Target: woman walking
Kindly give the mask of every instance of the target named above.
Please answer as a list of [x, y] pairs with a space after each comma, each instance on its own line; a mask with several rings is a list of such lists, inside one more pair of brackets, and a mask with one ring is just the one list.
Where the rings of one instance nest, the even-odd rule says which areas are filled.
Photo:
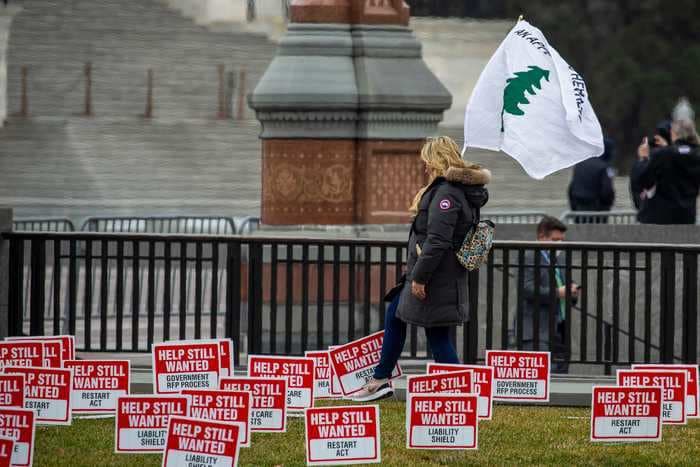
[[375, 400], [391, 396], [394, 392], [388, 380], [402, 352], [406, 337], [407, 323], [424, 327], [427, 340], [435, 360], [440, 363], [460, 363], [449, 337], [450, 328], [467, 321], [467, 294], [466, 271], [457, 259], [455, 253], [461, 246], [468, 231], [476, 221], [476, 213], [488, 201], [488, 192], [484, 186], [490, 181], [490, 171], [462, 159], [457, 145], [451, 138], [443, 136], [427, 140], [421, 151], [421, 157], [430, 180], [429, 184], [418, 191], [410, 208], [414, 217], [409, 236], [407, 267], [403, 280], [384, 299], [390, 302], [385, 315], [385, 332], [380, 362], [374, 371], [374, 375], [353, 399], [358, 402]]

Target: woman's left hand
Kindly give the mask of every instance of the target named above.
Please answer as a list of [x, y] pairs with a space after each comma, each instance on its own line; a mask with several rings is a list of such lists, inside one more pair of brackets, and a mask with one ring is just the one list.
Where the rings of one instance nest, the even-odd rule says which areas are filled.
[[425, 300], [426, 299], [426, 295], [425, 284], [421, 284], [416, 282], [417, 281], [412, 281], [411, 286], [411, 290], [413, 295], [419, 299], [421, 300]]

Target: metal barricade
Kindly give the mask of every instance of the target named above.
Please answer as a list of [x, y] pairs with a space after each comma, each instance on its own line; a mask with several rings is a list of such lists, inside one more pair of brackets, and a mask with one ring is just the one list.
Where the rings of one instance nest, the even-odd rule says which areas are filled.
[[561, 214], [560, 220], [567, 224], [623, 224], [625, 225], [638, 224], [637, 215], [637, 211], [633, 210], [613, 210], [611, 211], [566, 211]]
[[71, 232], [75, 231], [74, 225], [70, 219], [66, 218], [57, 217], [55, 218], [19, 218], [13, 220], [13, 230], [18, 231], [45, 232]]
[[496, 224], [531, 224], [538, 223], [546, 214], [542, 212], [528, 211], [507, 211], [488, 210], [480, 212], [481, 219], [486, 219], [490, 220]]
[[221, 216], [150, 216], [138, 217], [117, 217], [90, 217], [86, 219], [80, 230], [84, 232], [122, 233], [148, 233], [171, 234], [199, 234], [222, 235], [233, 235], [237, 233], [233, 218]]

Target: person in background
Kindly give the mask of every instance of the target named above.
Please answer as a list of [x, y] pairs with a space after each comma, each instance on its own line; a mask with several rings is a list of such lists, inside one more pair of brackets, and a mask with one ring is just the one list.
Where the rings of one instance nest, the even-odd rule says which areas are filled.
[[[640, 211], [643, 203], [647, 198], [647, 192], [639, 185], [639, 175], [646, 165], [646, 159], [639, 158], [639, 148], [638, 150], [638, 159], [633, 166], [630, 175], [630, 191], [635, 209]], [[667, 146], [671, 143], [671, 120], [662, 120], [657, 125], [651, 138], [643, 138], [642, 143], [646, 141], [650, 150]]]
[[406, 338], [407, 323], [423, 327], [435, 361], [442, 363], [460, 363], [449, 336], [451, 329], [468, 319], [466, 270], [459, 262], [455, 253], [461, 246], [467, 233], [478, 217], [478, 211], [488, 200], [488, 192], [485, 186], [491, 179], [490, 171], [463, 160], [458, 146], [450, 137], [430, 138], [422, 148], [420, 156], [431, 182], [416, 194], [410, 210], [414, 216], [409, 235], [406, 274], [384, 299], [390, 303], [385, 314], [385, 331], [380, 360], [372, 377], [352, 400], [360, 403], [392, 396], [393, 392], [389, 378], [402, 352]]
[[[610, 139], [604, 138], [604, 151], [601, 156], [587, 159], [577, 164], [574, 168], [573, 176], [569, 186], [568, 193], [571, 211], [609, 211], [614, 203], [615, 195], [613, 181], [615, 174], [612, 164], [614, 157], [614, 142]], [[590, 218], [581, 216], [574, 219], [575, 223], [607, 223], [607, 217], [603, 216]]]
[[642, 189], [638, 218], [641, 223], [654, 224], [696, 224], [697, 200], [700, 184], [700, 154], [698, 148], [700, 141], [693, 120], [682, 119], [672, 122], [670, 133], [670, 144], [666, 144], [662, 141], [656, 141], [659, 147], [652, 150], [646, 137], [638, 149], [638, 159], [631, 175], [631, 184]]
[[[551, 337], [552, 345], [552, 371], [558, 373], [568, 373], [568, 357], [565, 345], [565, 302], [567, 286], [563, 269], [557, 266], [557, 258], [549, 258], [549, 251], [542, 251], [527, 250], [524, 255], [523, 284], [523, 294], [521, 301], [523, 316], [522, 343], [525, 350], [533, 350], [546, 351], [550, 350], [549, 319], [552, 308], [552, 297], [550, 293], [550, 269], [554, 267], [556, 286], [554, 294], [555, 324], [555, 335]], [[537, 241], [544, 242], [559, 242], [564, 240], [567, 227], [560, 220], [546, 215], [539, 223], [537, 227]], [[581, 288], [573, 282], [567, 285], [573, 300], [577, 299]], [[540, 267], [538, 273], [535, 267], [535, 254], [541, 255], [539, 263]], [[539, 316], [539, 327], [535, 330], [534, 317], [537, 312]], [[539, 337], [539, 344], [535, 347], [534, 339], [535, 331]], [[537, 290], [535, 285], [537, 273], [539, 277], [539, 282]]]

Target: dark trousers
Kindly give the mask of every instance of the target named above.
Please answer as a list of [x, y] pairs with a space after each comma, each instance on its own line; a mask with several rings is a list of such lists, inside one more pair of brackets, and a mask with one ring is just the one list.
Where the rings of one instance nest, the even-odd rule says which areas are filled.
[[[393, 369], [401, 355], [406, 339], [407, 324], [396, 317], [396, 311], [398, 307], [400, 294], [397, 294], [385, 312], [385, 331], [380, 361], [374, 372], [374, 378], [379, 379], [389, 378]], [[455, 364], [460, 362], [449, 336], [450, 327], [437, 327], [425, 328], [426, 337], [435, 361], [439, 363], [446, 363]]]
[[[549, 326], [549, 310], [543, 307], [540, 312], [538, 334], [539, 340], [537, 348], [535, 348], [533, 335], [534, 327], [534, 318], [532, 309], [526, 309], [523, 313], [523, 329], [522, 350], [550, 351]], [[565, 321], [560, 321], [558, 318], [555, 323], [555, 333], [552, 339], [551, 364], [551, 369], [553, 373], [568, 373], [568, 356], [566, 351], [565, 338], [564, 334], [565, 330]]]

